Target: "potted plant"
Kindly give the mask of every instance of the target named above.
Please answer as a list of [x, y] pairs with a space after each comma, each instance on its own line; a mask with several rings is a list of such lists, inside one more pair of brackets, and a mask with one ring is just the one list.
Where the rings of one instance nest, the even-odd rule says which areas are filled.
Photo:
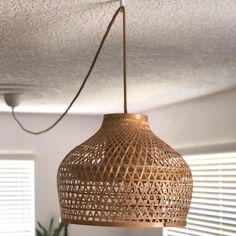
[[47, 230], [39, 221], [38, 224], [38, 228], [36, 228], [36, 236], [68, 236], [68, 224], [60, 223], [58, 225], [55, 229], [54, 226], [54, 218], [51, 218], [48, 228]]

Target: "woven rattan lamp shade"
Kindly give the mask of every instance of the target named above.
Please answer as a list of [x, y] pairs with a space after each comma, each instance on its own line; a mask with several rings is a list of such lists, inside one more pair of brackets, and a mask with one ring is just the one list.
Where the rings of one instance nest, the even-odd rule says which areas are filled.
[[103, 124], [96, 134], [83, 143], [76, 147], [67, 155], [59, 166], [57, 178], [61, 217], [62, 222], [78, 224], [112, 226], [145, 227], [184, 226], [186, 223], [186, 217], [189, 209], [192, 191], [192, 179], [190, 169], [182, 157], [169, 146], [161, 140], [149, 129], [147, 118], [145, 115], [125, 114], [110, 114], [104, 116]]

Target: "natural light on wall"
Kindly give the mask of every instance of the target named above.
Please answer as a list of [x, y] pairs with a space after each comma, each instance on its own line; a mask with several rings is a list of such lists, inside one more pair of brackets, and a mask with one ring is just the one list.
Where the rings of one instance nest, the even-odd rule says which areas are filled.
[[20, 160], [8, 159], [5, 157], [0, 155], [0, 236], [31, 236], [35, 234], [35, 226], [34, 219], [35, 221], [34, 210], [34, 160]]
[[169, 228], [163, 231], [165, 236], [181, 236], [185, 235], [192, 236], [236, 236], [236, 153], [222, 153], [220, 154], [196, 155], [184, 157], [191, 169], [193, 177], [193, 196], [189, 214], [187, 220], [187, 226], [184, 228]]

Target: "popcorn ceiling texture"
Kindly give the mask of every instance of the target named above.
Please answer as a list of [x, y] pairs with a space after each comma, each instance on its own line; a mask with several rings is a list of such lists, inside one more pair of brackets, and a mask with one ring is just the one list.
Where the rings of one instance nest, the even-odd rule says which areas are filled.
[[[131, 112], [141, 111], [208, 94], [231, 88], [236, 86], [236, 0], [230, 0], [135, 0], [126, 0], [127, 11], [128, 51], [128, 107]], [[119, 1], [93, 0], [17, 0], [1, 0], [0, 5], [0, 93], [12, 91], [26, 91], [26, 96], [18, 110], [27, 111], [31, 110], [44, 111], [62, 111], [71, 100], [87, 71], [110, 19], [119, 5]], [[122, 111], [122, 28], [121, 16], [114, 26], [102, 52], [98, 62], [81, 96], [72, 109], [73, 112], [90, 113], [117, 112]], [[0, 110], [7, 109], [0, 100]]]

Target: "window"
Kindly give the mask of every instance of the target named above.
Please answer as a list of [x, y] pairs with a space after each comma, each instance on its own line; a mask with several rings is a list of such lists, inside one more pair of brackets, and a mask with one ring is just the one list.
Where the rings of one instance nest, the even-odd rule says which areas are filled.
[[216, 154], [185, 156], [185, 158], [192, 171], [193, 177], [193, 197], [187, 221], [188, 225], [184, 228], [168, 228], [164, 230], [164, 236], [182, 236], [186, 235], [191, 236], [236, 236], [236, 153], [225, 153], [223, 154]]
[[0, 155], [0, 236], [31, 236], [35, 235], [34, 223], [35, 219], [34, 212], [34, 160], [16, 160], [5, 158], [4, 160]]

